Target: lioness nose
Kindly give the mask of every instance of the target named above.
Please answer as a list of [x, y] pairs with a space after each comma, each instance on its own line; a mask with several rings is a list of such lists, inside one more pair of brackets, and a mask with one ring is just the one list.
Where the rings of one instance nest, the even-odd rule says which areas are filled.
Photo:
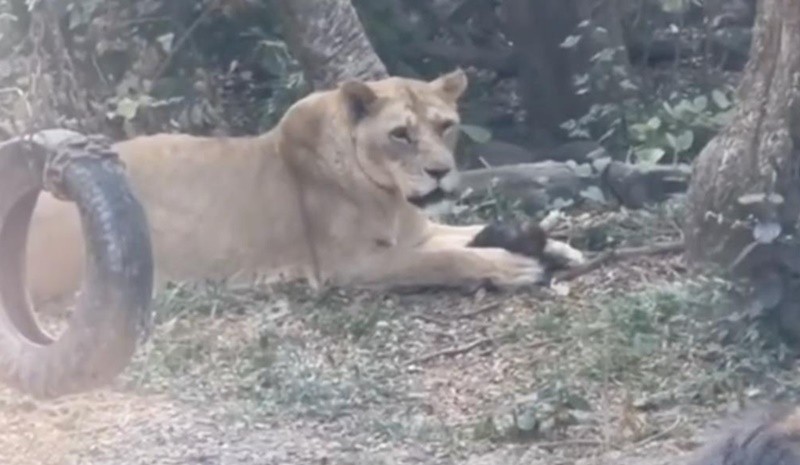
[[425, 172], [432, 177], [437, 180], [439, 180], [446, 176], [450, 171], [450, 169], [448, 168], [429, 168], [431, 169], [425, 168]]

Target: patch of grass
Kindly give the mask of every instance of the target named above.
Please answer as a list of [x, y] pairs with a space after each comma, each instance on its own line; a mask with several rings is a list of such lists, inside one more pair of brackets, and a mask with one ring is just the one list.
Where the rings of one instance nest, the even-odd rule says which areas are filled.
[[[607, 440], [599, 431], [605, 427], [615, 435], [628, 410], [645, 416], [677, 407], [712, 407], [736, 401], [800, 393], [800, 384], [789, 375], [794, 364], [788, 349], [750, 326], [735, 332], [719, 322], [731, 314], [730, 285], [717, 279], [686, 277], [670, 283], [625, 283], [617, 290], [576, 288], [568, 297], [553, 298], [541, 293], [484, 296], [477, 303], [474, 296], [438, 294], [412, 296], [331, 289], [319, 294], [300, 284], [282, 284], [244, 291], [213, 287], [175, 287], [159, 297], [158, 324], [152, 341], [138, 355], [126, 378], [133, 388], [171, 392], [180, 399], [230, 404], [230, 410], [285, 421], [334, 423], [356, 435], [392, 442], [415, 442], [455, 450], [475, 441], [585, 438]], [[422, 355], [462, 345], [485, 335], [494, 343], [469, 353], [439, 358], [414, 367], [408, 363]], [[457, 317], [488, 303], [485, 299], [498, 299], [494, 310], [466, 318]], [[626, 437], [636, 441], [659, 429], [649, 424]], [[432, 315], [431, 321], [414, 315]]]
[[274, 363], [260, 372], [257, 385], [252, 386], [252, 392], [257, 395], [262, 406], [270, 411], [291, 411], [295, 414], [314, 418], [331, 419], [376, 407], [392, 398], [396, 394], [384, 377], [396, 376], [396, 373], [388, 373], [371, 366], [359, 363], [356, 358], [338, 363], [332, 361], [328, 355], [319, 351], [284, 343], [279, 350]]
[[342, 291], [334, 289], [318, 295], [305, 286], [284, 283], [262, 289], [242, 291], [213, 286], [174, 287], [165, 291], [156, 301], [158, 320], [153, 338], [136, 358], [126, 378], [128, 386], [140, 389], [161, 390], [169, 388], [178, 392], [202, 392], [205, 399], [216, 401], [220, 399], [249, 403], [256, 413], [298, 416], [328, 420], [379, 407], [403, 388], [397, 366], [388, 366], [352, 344], [363, 342], [369, 346], [397, 343], [396, 338], [374, 333], [391, 331], [384, 323], [396, 309], [396, 302], [382, 295]]
[[156, 324], [164, 323], [179, 319], [188, 313], [214, 317], [222, 313], [231, 314], [242, 314], [256, 302], [264, 298], [254, 291], [242, 292], [234, 292], [222, 283], [209, 281], [199, 285], [192, 285], [184, 283], [174, 283], [170, 285], [156, 296], [153, 306], [156, 310]]
[[[536, 353], [516, 352], [517, 369], [527, 368], [530, 373], [517, 386], [513, 400], [477, 419], [471, 426], [475, 438], [508, 441], [540, 438], [553, 439], [566, 438], [576, 434], [573, 429], [591, 431], [579, 434], [597, 435], [600, 424], [614, 422], [606, 427], [614, 438], [624, 427], [625, 417], [647, 416], [676, 407], [711, 407], [733, 403], [741, 404], [776, 398], [796, 399], [800, 394], [800, 381], [792, 374], [796, 363], [791, 350], [760, 324], [755, 322], [736, 333], [725, 328], [737, 302], [730, 283], [712, 277], [692, 277], [680, 281], [645, 285], [634, 291], [595, 295], [585, 311], [579, 311], [568, 301], [559, 301], [528, 319], [511, 323], [511, 332], [517, 337], [504, 339], [505, 343], [539, 348]], [[652, 433], [654, 427], [644, 422], [643, 429], [629, 432], [634, 441]]]

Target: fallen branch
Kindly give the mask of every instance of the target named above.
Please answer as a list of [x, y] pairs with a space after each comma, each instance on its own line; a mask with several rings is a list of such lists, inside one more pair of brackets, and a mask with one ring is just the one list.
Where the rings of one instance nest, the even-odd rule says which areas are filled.
[[463, 354], [475, 349], [485, 344], [492, 343], [493, 339], [489, 337], [484, 337], [465, 345], [451, 348], [431, 353], [415, 359], [408, 363], [411, 365], [415, 365], [425, 363], [439, 357], [450, 357]]
[[539, 448], [549, 449], [563, 447], [600, 447], [607, 444], [602, 441], [589, 439], [568, 439], [566, 440], [542, 442], [534, 442], [532, 445]]
[[594, 258], [581, 265], [556, 273], [553, 280], [562, 281], [566, 281], [574, 279], [590, 272], [613, 260], [621, 260], [653, 255], [677, 252], [683, 251], [684, 246], [684, 241], [669, 242], [639, 247], [612, 249], [601, 253]]

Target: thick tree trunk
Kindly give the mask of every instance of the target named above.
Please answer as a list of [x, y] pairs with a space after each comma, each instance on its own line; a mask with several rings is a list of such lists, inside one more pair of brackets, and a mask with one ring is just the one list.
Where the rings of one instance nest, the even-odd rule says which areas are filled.
[[[519, 65], [519, 84], [526, 111], [532, 139], [536, 145], [550, 145], [564, 138], [565, 134], [560, 125], [570, 119], [576, 119], [587, 113], [596, 96], [586, 92], [579, 94], [573, 80], [576, 76], [589, 73], [592, 66], [591, 57], [604, 48], [616, 51], [613, 58], [615, 64], [626, 70], [629, 65], [625, 52], [616, 0], [544, 0], [537, 2], [526, 0], [504, 0], [504, 13]], [[569, 48], [562, 46], [567, 36], [581, 35], [580, 41]], [[583, 21], [589, 21], [589, 27], [578, 28]], [[604, 89], [602, 97], [607, 98], [611, 89]]]
[[[800, 86], [800, 3], [796, 0], [762, 0], [759, 5], [750, 58], [738, 90], [740, 104], [732, 123], [708, 144], [695, 161], [688, 197], [688, 214], [685, 227], [687, 256], [691, 261], [710, 260], [726, 266], [749, 263], [741, 260], [743, 251], [753, 244], [756, 235], [765, 243], [770, 233], [754, 231], [755, 222], [772, 225], [780, 224], [783, 232], [792, 231], [798, 219], [798, 202], [800, 187], [798, 179], [800, 126], [797, 116]], [[750, 264], [763, 263], [763, 257], [786, 257], [785, 253], [774, 253], [779, 245], [772, 243], [755, 247]], [[749, 266], [736, 267], [745, 273]]]
[[343, 80], [353, 78], [368, 80], [386, 77], [388, 73], [384, 65], [375, 52], [365, 32], [356, 11], [349, 0], [277, 0], [277, 4], [286, 30], [287, 40], [293, 54], [301, 63], [306, 77], [315, 90], [333, 87]]

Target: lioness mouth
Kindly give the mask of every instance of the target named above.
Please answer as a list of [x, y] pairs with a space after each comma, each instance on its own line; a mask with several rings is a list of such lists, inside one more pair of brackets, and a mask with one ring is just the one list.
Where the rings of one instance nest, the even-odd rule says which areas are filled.
[[447, 192], [440, 188], [437, 188], [422, 196], [410, 197], [408, 199], [411, 203], [421, 208], [441, 202], [451, 197]]

